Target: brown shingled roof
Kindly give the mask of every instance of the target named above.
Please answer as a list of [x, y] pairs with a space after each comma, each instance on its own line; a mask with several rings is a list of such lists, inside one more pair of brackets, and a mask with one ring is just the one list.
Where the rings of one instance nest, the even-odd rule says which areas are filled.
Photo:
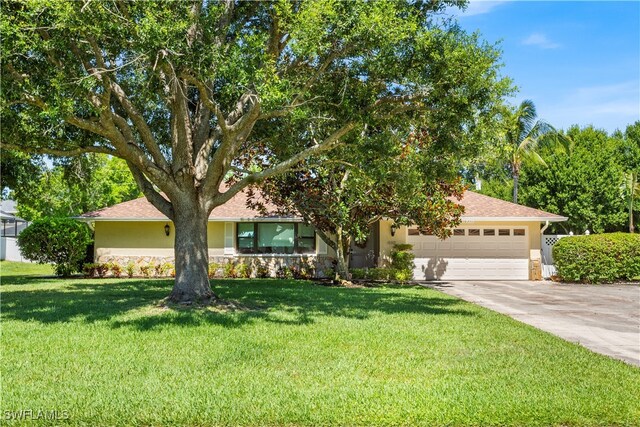
[[[167, 220], [167, 217], [159, 211], [144, 197], [121, 203], [108, 207], [81, 215], [80, 219], [121, 220]], [[228, 220], [268, 218], [283, 218], [276, 215], [263, 215], [257, 211], [247, 207], [247, 192], [239, 192], [226, 203], [213, 209], [210, 215], [210, 220]], [[266, 202], [265, 206], [268, 212], [275, 212], [276, 207]], [[294, 217], [286, 217], [289, 219], [294, 219]]]
[[[568, 218], [498, 199], [470, 191], [466, 191], [461, 201], [453, 200], [466, 208], [462, 219], [473, 220], [503, 220], [507, 219], [518, 220], [563, 221]], [[110, 220], [164, 220], [168, 219], [144, 198], [140, 198], [84, 214], [79, 217], [85, 219]], [[240, 192], [223, 205], [216, 207], [210, 215], [210, 220], [245, 220], [275, 218], [276, 216], [263, 216], [258, 211], [250, 209], [246, 203], [246, 192]], [[268, 211], [275, 211], [275, 206], [267, 205]]]
[[568, 219], [562, 216], [506, 201], [466, 190], [461, 201], [453, 200], [465, 207], [465, 212], [462, 217], [464, 219], [504, 219], [508, 218], [514, 220], [521, 219], [536, 219], [554, 221], [565, 221]]

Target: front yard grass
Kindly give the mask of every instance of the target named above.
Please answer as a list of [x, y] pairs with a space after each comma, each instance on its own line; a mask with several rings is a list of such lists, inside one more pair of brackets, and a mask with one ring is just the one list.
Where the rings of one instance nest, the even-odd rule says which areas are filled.
[[9, 275], [2, 262], [1, 349], [1, 415], [7, 426], [23, 423], [9, 420], [7, 414], [22, 410], [67, 411], [68, 418], [38, 424], [101, 425], [508, 425], [520, 426], [640, 425], [640, 369], [602, 356], [491, 311], [423, 287], [337, 288], [287, 280], [217, 280], [212, 283], [219, 296], [237, 302], [241, 310], [165, 309], [156, 304], [171, 291], [171, 280], [108, 279], [64, 280]]

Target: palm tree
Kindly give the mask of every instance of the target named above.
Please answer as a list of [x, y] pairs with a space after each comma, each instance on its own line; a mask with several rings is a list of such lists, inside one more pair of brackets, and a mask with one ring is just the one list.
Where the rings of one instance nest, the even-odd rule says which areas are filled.
[[537, 120], [537, 115], [534, 103], [530, 100], [525, 100], [516, 108], [510, 108], [503, 114], [504, 136], [504, 142], [509, 154], [509, 165], [513, 180], [513, 202], [517, 204], [518, 198], [518, 184], [521, 168], [523, 161], [527, 160], [539, 165], [546, 166], [546, 164], [540, 155], [535, 151], [541, 141], [551, 137], [567, 146], [568, 140], [564, 136], [560, 134], [549, 124], [542, 120]]
[[628, 206], [629, 222], [629, 232], [633, 234], [635, 230], [634, 221], [634, 204], [635, 200], [640, 194], [640, 185], [639, 176], [637, 171], [631, 171], [626, 174], [626, 180], [625, 184], [629, 192], [629, 202]]
[[620, 149], [620, 153], [623, 164], [626, 170], [626, 181], [625, 185], [629, 192], [629, 203], [628, 207], [629, 217], [629, 232], [633, 234], [635, 230], [634, 221], [634, 204], [640, 196], [640, 121], [636, 121], [634, 124], [627, 126], [624, 135], [618, 132], [616, 136], [622, 138]]

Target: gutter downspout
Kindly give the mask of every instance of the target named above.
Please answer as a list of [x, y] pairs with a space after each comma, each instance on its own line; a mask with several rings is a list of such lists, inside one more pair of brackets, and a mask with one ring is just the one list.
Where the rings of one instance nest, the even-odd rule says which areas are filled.
[[540, 241], [541, 247], [541, 253], [543, 264], [545, 264], [547, 260], [545, 259], [544, 258], [544, 252], [542, 249], [543, 246], [544, 232], [549, 227], [550, 223], [548, 220], [544, 223], [546, 224], [541, 228], [540, 233], [542, 234], [540, 235], [541, 243]]
[[546, 219], [545, 224], [541, 229], [540, 232], [541, 233], [540, 238], [541, 240], [540, 245], [541, 243], [541, 248], [540, 253], [541, 251], [542, 267], [541, 265], [542, 271], [542, 275], [543, 279], [546, 279], [548, 274], [545, 274], [545, 265], [547, 265], [549, 261], [545, 259], [544, 251], [542, 249], [543, 245], [544, 233], [551, 223], [547, 220]]
[[549, 227], [550, 223], [547, 219], [545, 222], [545, 224], [540, 231], [540, 232], [542, 236], [548, 227]]

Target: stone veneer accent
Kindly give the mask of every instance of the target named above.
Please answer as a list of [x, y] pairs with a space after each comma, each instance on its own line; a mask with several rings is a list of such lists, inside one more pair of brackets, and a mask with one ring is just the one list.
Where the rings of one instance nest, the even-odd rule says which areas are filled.
[[[215, 263], [223, 265], [230, 262], [234, 262], [238, 264], [243, 263], [251, 266], [251, 277], [256, 277], [256, 273], [258, 266], [266, 266], [271, 277], [275, 277], [280, 267], [303, 266], [311, 268], [315, 271], [315, 277], [320, 278], [327, 277], [333, 270], [333, 263], [335, 259], [329, 256], [312, 254], [308, 255], [275, 255], [268, 254], [260, 256], [240, 255], [216, 256], [209, 256], [209, 264]], [[127, 264], [132, 261], [136, 264], [136, 269], [139, 273], [140, 266], [152, 263], [155, 265], [169, 263], [174, 265], [174, 257], [134, 256], [124, 256], [111, 255], [107, 256], [101, 256], [96, 259], [96, 263], [119, 263], [124, 269]]]

